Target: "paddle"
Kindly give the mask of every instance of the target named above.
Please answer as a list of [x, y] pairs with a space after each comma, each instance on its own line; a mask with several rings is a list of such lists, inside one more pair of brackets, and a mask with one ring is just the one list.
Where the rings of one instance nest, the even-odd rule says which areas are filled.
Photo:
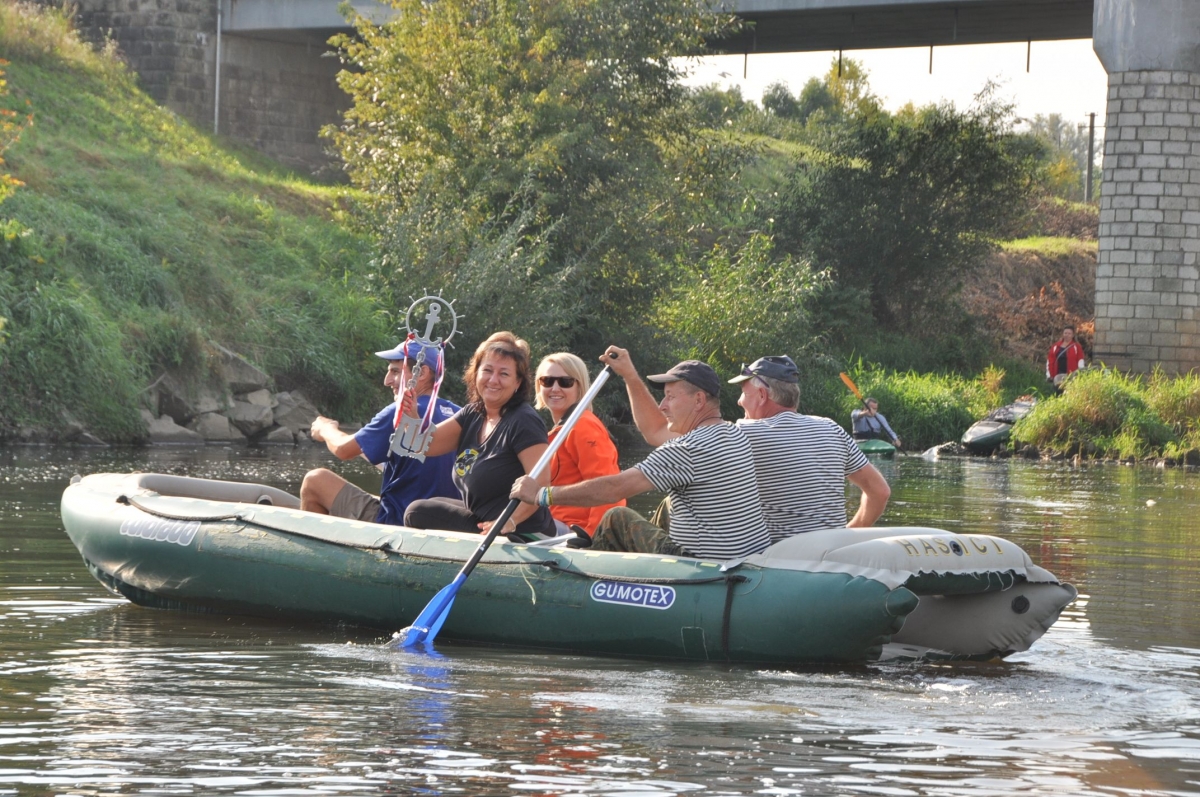
[[[850, 376], [845, 371], [838, 374], [843, 382], [848, 388], [860, 401], [865, 409], [870, 413], [870, 408], [865, 399]], [[893, 438], [893, 443], [897, 449], [903, 453], [904, 451], [897, 438]]]
[[[407, 648], [423, 643], [427, 646], [431, 645], [449, 613], [458, 591], [520, 504], [519, 500], [513, 498], [493, 524], [481, 543], [463, 566], [452, 582], [436, 594], [408, 628], [401, 631], [396, 645]], [[576, 406], [553, 441], [549, 445], [528, 475], [536, 479], [545, 471], [554, 455], [573, 427], [612, 373], [607, 364], [598, 375], [592, 385]]]

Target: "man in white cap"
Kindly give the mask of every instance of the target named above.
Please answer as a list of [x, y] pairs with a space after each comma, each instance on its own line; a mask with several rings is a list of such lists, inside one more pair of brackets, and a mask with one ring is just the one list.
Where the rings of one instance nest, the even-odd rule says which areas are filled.
[[[340, 430], [338, 421], [321, 416], [312, 423], [310, 435], [313, 440], [325, 443], [330, 452], [343, 461], [361, 456], [384, 470], [379, 496], [363, 490], [332, 471], [322, 468], [309, 471], [303, 480], [300, 494], [302, 510], [392, 525], [402, 525], [407, 504], [419, 499], [438, 497], [460, 498], [452, 479], [454, 454], [426, 458], [423, 462], [391, 452], [390, 440], [395, 430], [396, 405], [394, 400], [361, 429], [352, 435]], [[375, 353], [389, 363], [383, 383], [398, 397], [401, 386], [411, 380], [411, 369], [422, 352], [421, 344], [406, 341], [391, 350]], [[439, 363], [440, 351], [426, 346], [424, 363], [415, 388], [418, 413], [422, 418], [427, 410]], [[438, 397], [432, 423], [436, 424], [453, 416], [460, 407]]]
[[[728, 382], [741, 385], [742, 394], [738, 401], [746, 417], [736, 423], [748, 438], [753, 449], [757, 480], [763, 508], [772, 543], [798, 533], [842, 527], [869, 527], [884, 513], [891, 490], [881, 473], [872, 466], [850, 436], [831, 419], [797, 413], [800, 393], [798, 368], [788, 356], [767, 356], [754, 361]], [[854, 517], [846, 523], [845, 484], [847, 480], [862, 489], [861, 501]]]
[[719, 398], [720, 380], [711, 366], [696, 360], [682, 361], [663, 374], [648, 376], [649, 380], [664, 385], [664, 400], [656, 402], [623, 349], [611, 346], [600, 359], [625, 380], [635, 420], [644, 437], [658, 447], [641, 462], [619, 473], [564, 486], [543, 488], [527, 476], [517, 480], [510, 496], [532, 504], [548, 505], [597, 506], [653, 490], [667, 492], [672, 510], [667, 531], [626, 507], [616, 507], [603, 514], [590, 545], [593, 549], [726, 559], [740, 558], [763, 550], [770, 542], [758, 495], [751, 447], [742, 431], [721, 419]]

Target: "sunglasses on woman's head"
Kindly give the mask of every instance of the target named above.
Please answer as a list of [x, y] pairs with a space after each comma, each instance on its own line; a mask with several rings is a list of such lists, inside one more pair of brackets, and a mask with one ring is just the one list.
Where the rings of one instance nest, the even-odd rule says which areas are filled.
[[557, 382], [563, 388], [570, 388], [575, 386], [577, 380], [573, 377], [567, 376], [542, 376], [538, 378], [539, 384], [545, 388], [550, 388]]

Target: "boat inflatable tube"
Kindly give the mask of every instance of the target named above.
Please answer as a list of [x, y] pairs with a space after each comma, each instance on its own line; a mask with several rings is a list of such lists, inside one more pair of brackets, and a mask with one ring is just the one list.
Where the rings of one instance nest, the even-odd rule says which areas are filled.
[[[796, 536], [744, 560], [724, 561], [539, 546], [498, 539], [460, 590], [438, 641], [511, 646], [583, 654], [777, 665], [871, 662], [886, 658], [992, 658], [1028, 648], [1051, 625], [1075, 591], [1032, 563], [1016, 545], [1002, 538], [921, 528], [834, 529]], [[64, 526], [89, 570], [105, 587], [137, 604], [161, 609], [255, 615], [294, 621], [339, 622], [394, 631], [409, 625], [437, 591], [446, 586], [478, 545], [479, 535], [381, 525], [302, 512], [296, 497], [270, 487], [156, 474], [95, 474], [71, 484], [61, 499]]]
[[919, 596], [920, 602], [884, 652], [884, 657], [991, 659], [1026, 650], [1052, 626], [1064, 608], [1076, 599], [1077, 591], [1031, 561], [1025, 552], [1013, 542], [992, 535], [960, 534], [927, 527], [884, 528], [827, 530], [798, 535], [775, 544], [746, 562], [778, 567], [795, 568], [840, 566], [847, 573], [905, 587]]

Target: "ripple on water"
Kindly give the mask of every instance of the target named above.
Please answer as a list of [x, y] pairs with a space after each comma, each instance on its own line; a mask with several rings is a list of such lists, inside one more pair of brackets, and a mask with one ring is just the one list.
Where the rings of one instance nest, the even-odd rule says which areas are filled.
[[[439, 645], [440, 657], [386, 648], [377, 634], [346, 629], [138, 609], [112, 597], [92, 581], [61, 529], [56, 512], [60, 491], [73, 472], [149, 470], [263, 482], [294, 491], [307, 468], [330, 463], [322, 451], [257, 452], [217, 451], [0, 453], [0, 793], [367, 794], [382, 793], [680, 794], [1117, 795], [1200, 795], [1200, 624], [1200, 571], [1188, 546], [1200, 536], [1198, 475], [1138, 474], [1122, 469], [1071, 471], [1019, 463], [899, 462], [887, 465], [896, 495], [893, 520], [1001, 533], [1081, 588], [1080, 599], [1033, 649], [999, 664], [889, 665], [792, 671], [666, 664]], [[348, 472], [365, 484], [378, 477], [363, 463], [350, 463]]]

